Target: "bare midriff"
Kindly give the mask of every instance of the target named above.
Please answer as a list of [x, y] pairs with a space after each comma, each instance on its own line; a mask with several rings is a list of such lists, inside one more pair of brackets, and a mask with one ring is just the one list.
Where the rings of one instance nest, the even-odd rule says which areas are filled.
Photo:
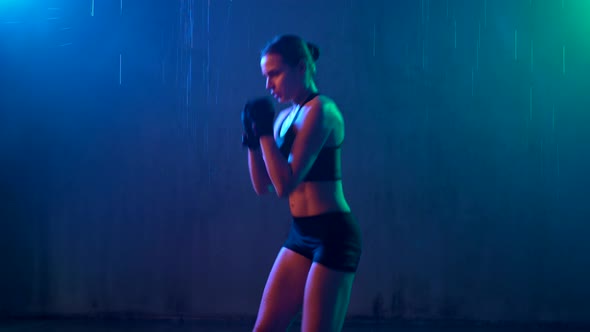
[[292, 216], [299, 217], [313, 216], [331, 212], [350, 212], [350, 208], [344, 196], [341, 180], [332, 181], [302, 182], [298, 186], [289, 196], [289, 205]]

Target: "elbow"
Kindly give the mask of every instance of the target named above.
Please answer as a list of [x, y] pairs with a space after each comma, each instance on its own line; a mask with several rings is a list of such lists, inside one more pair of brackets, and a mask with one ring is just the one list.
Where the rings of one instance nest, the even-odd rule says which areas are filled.
[[272, 183], [269, 181], [268, 183], [255, 185], [253, 188], [254, 188], [255, 193], [259, 196], [260, 196], [271, 193], [276, 191]]
[[258, 186], [260, 187], [254, 187], [254, 189], [255, 193], [259, 196], [261, 196], [265, 194], [269, 193], [269, 190], [263, 186]]
[[275, 186], [277, 196], [280, 198], [288, 198], [289, 196], [292, 192], [294, 188], [294, 186], [290, 184], [282, 184], [278, 186]]
[[289, 192], [288, 194], [284, 189], [277, 189], [276, 191], [277, 197], [281, 198], [285, 198], [289, 196]]

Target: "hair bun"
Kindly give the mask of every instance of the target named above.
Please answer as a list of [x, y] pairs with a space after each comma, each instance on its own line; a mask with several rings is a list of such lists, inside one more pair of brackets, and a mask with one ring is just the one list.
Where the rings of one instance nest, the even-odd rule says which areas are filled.
[[310, 52], [311, 56], [314, 61], [314, 62], [318, 60], [320, 53], [318, 46], [315, 45], [315, 44], [307, 42], [307, 46]]

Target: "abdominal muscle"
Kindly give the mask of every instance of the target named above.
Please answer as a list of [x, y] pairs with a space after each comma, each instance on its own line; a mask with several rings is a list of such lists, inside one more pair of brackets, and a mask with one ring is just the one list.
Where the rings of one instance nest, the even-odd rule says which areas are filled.
[[299, 217], [313, 216], [330, 212], [350, 212], [350, 208], [343, 194], [342, 181], [339, 180], [335, 181], [307, 182], [300, 183], [296, 189], [289, 194], [289, 205], [292, 216]]

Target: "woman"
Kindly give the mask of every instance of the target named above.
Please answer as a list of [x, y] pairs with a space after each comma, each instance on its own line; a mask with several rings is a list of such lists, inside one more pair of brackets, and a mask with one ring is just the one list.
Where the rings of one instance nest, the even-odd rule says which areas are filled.
[[298, 312], [302, 310], [302, 330], [307, 332], [316, 331], [340, 331], [346, 315], [352, 286], [361, 253], [361, 241], [359, 227], [344, 196], [341, 177], [340, 151], [344, 136], [344, 123], [340, 111], [331, 99], [318, 93], [314, 78], [319, 50], [315, 45], [307, 43], [297, 36], [283, 35], [275, 38], [262, 50], [260, 66], [270, 94], [281, 103], [291, 103], [292, 106], [281, 112], [275, 119], [272, 104], [268, 99], [259, 99], [247, 104], [242, 115], [245, 133], [244, 144], [249, 147], [248, 157], [251, 180], [257, 195], [274, 192], [280, 197], [288, 197], [290, 209], [293, 219], [288, 237], [280, 251], [273, 266], [263, 293], [254, 331], [285, 331]]

